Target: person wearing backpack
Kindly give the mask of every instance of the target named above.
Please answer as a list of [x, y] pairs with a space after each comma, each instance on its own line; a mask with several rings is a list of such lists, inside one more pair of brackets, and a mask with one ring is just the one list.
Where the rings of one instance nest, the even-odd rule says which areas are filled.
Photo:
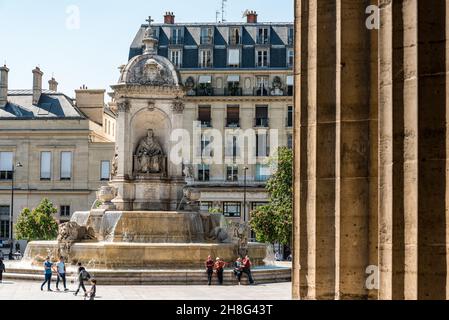
[[79, 282], [78, 287], [74, 294], [75, 296], [79, 293], [80, 289], [83, 289], [85, 295], [86, 292], [86, 289], [84, 283], [84, 282], [89, 280], [91, 278], [90, 275], [82, 265], [82, 264], [80, 261], [78, 264], [78, 280]]

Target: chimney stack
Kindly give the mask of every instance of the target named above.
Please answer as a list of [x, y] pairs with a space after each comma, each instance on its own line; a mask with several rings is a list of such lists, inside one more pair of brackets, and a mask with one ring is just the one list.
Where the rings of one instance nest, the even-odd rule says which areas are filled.
[[7, 102], [8, 90], [8, 75], [9, 69], [8, 69], [5, 64], [3, 67], [0, 67], [0, 108], [4, 108]]
[[52, 91], [57, 92], [58, 84], [58, 83], [54, 78], [53, 76], [51, 79], [51, 80], [48, 81], [49, 85], [49, 90]]
[[256, 11], [248, 11], [246, 15], [247, 17], [247, 23], [257, 23], [257, 21], [258, 15]]
[[33, 75], [33, 97], [32, 101], [33, 105], [37, 105], [39, 101], [42, 91], [42, 79], [43, 73], [38, 66], [32, 71]]
[[173, 12], [166, 12], [164, 16], [164, 23], [167, 24], [175, 24], [175, 16]]

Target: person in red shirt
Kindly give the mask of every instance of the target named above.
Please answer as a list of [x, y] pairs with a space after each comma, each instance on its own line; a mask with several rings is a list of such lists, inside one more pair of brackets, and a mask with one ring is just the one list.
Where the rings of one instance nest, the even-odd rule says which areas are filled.
[[251, 266], [252, 264], [248, 255], [246, 255], [242, 262], [243, 266], [242, 272], [246, 274], [248, 277], [249, 282], [251, 285], [254, 284], [254, 280], [251, 273]]
[[208, 276], [208, 285], [211, 285], [211, 282], [214, 269], [214, 264], [215, 264], [213, 260], [210, 255], [209, 255], [206, 261], [205, 262], [206, 271]]
[[223, 276], [225, 264], [225, 262], [218, 257], [217, 256], [216, 260], [214, 268], [215, 268], [215, 272], [216, 272], [219, 284], [222, 285], [223, 283]]

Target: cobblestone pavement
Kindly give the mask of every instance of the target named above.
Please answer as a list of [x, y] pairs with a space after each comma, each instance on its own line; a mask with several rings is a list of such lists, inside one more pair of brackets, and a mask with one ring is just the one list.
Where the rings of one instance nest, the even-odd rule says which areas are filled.
[[[291, 299], [291, 283], [277, 283], [275, 284], [264, 284], [252, 286], [147, 286], [97, 286], [97, 299], [100, 300], [286, 300]], [[74, 296], [73, 292], [76, 288], [75, 283], [68, 286], [71, 291], [65, 292], [52, 291], [54, 292], [40, 291], [40, 282], [4, 280], [0, 285], [0, 300], [83, 300], [83, 295]], [[52, 282], [52, 289], [55, 290], [55, 282]]]

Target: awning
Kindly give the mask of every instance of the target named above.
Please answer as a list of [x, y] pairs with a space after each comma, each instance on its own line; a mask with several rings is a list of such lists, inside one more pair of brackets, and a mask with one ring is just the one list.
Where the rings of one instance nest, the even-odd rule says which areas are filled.
[[293, 86], [294, 84], [294, 78], [291, 74], [290, 76], [287, 76], [287, 81], [286, 81], [288, 86]]
[[210, 84], [212, 81], [212, 77], [209, 75], [203, 75], [199, 77], [199, 83], [202, 84]]
[[229, 75], [227, 79], [227, 82], [240, 82], [240, 75]]

